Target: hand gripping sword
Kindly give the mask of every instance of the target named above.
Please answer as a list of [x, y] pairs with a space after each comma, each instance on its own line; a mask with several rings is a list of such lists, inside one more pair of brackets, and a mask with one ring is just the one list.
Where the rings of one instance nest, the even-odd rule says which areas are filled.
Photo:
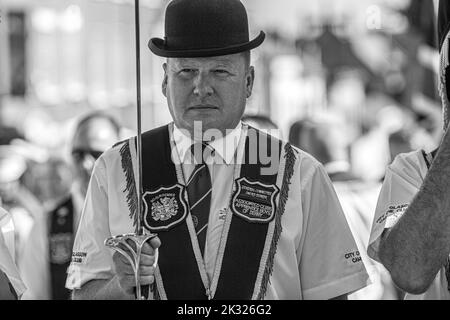
[[[142, 295], [140, 280], [140, 268], [139, 270], [142, 247], [145, 243], [158, 235], [149, 233], [143, 228], [142, 223], [143, 216], [142, 207], [142, 144], [141, 121], [141, 95], [140, 72], [140, 34], [139, 11], [139, 0], [135, 0], [135, 24], [136, 46], [136, 73], [137, 79], [136, 83], [137, 91], [137, 166], [138, 170], [136, 178], [137, 190], [137, 207], [136, 232], [127, 234], [113, 236], [105, 240], [105, 245], [113, 249], [123, 255], [128, 260], [132, 267], [134, 272], [136, 288], [136, 300], [144, 300], [148, 298]], [[130, 241], [135, 244], [135, 249], [130, 245]], [[157, 251], [156, 253], [156, 262], [157, 260]], [[127, 251], [122, 248], [125, 247]]]

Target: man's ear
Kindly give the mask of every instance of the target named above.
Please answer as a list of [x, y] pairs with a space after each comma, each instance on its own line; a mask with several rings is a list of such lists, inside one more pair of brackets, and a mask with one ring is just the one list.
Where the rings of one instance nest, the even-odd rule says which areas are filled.
[[165, 97], [167, 97], [166, 93], [167, 89], [167, 83], [168, 79], [167, 72], [167, 63], [163, 63], [164, 75], [164, 77], [162, 83], [162, 92]]
[[246, 77], [246, 97], [248, 98], [251, 96], [252, 92], [253, 85], [255, 76], [254, 67], [252, 66], [250, 66], [247, 72]]

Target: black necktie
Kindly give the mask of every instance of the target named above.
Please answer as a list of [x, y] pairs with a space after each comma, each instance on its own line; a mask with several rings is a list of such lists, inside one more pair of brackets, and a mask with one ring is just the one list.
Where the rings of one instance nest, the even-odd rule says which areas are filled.
[[187, 189], [191, 215], [193, 220], [202, 256], [204, 255], [204, 251], [206, 239], [211, 199], [211, 195], [212, 189], [210, 172], [204, 160], [209, 150], [211, 153], [211, 148], [205, 143], [196, 143], [191, 146], [191, 152], [193, 155], [195, 167], [187, 182]]

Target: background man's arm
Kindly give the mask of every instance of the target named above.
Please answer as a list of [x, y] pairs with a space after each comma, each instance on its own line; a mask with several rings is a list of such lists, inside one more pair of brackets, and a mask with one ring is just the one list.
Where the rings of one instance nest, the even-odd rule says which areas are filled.
[[420, 190], [411, 203], [405, 213], [391, 229], [384, 232], [381, 238], [379, 250], [379, 257], [384, 266], [389, 270], [396, 285], [402, 289], [413, 294], [419, 294], [425, 292], [435, 277], [440, 268], [444, 265], [450, 252], [450, 133], [448, 129], [444, 136], [443, 141]]

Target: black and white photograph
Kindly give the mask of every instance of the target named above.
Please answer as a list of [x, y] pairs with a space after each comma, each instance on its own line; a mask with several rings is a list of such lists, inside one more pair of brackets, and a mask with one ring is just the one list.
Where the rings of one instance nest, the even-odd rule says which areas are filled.
[[[441, 0], [0, 0], [0, 300], [176, 300], [175, 304], [150, 303], [171, 318], [266, 318], [280, 314], [284, 307], [275, 300], [450, 300], [450, 1]], [[293, 311], [302, 306], [286, 304]]]

